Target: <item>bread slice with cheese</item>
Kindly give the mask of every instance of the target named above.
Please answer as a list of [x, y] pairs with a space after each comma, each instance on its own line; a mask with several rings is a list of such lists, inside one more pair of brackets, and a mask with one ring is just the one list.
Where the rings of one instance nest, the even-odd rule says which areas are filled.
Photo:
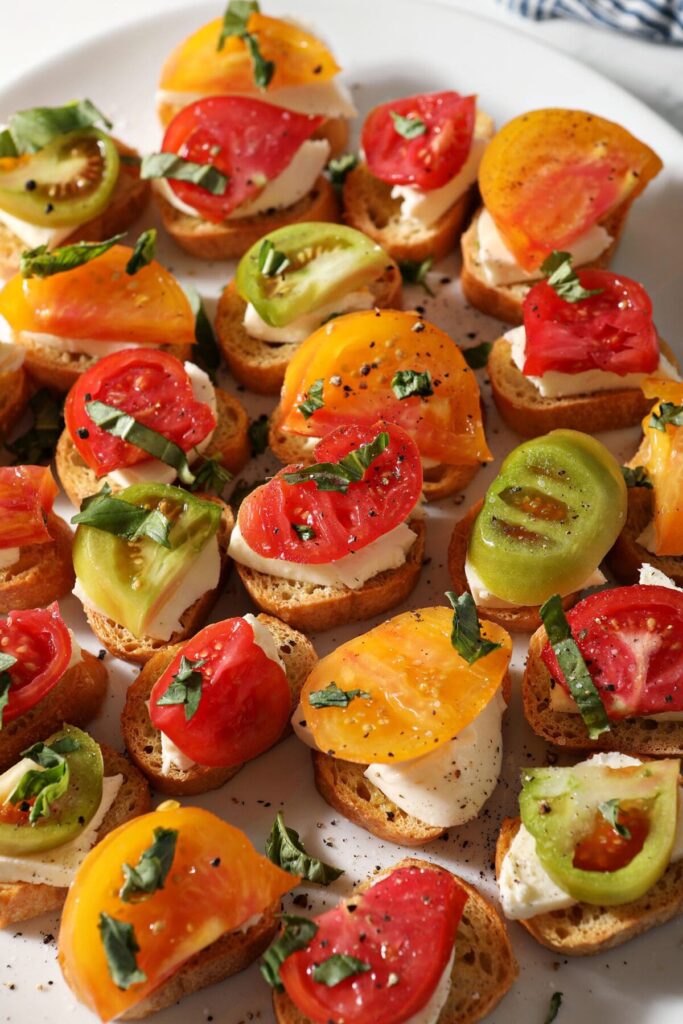
[[[536, 916], [519, 922], [538, 942], [562, 956], [586, 956], [600, 954], [670, 920], [683, 912], [683, 860], [670, 865], [662, 877], [650, 890], [637, 900], [626, 904], [605, 907], [582, 903]], [[504, 819], [496, 847], [496, 874], [499, 878], [503, 861], [521, 824], [518, 819]]]
[[[451, 982], [447, 1000], [438, 1018], [438, 1024], [473, 1024], [485, 1017], [495, 1008], [513, 984], [519, 971], [504, 923], [495, 907], [473, 886], [456, 876], [457, 883], [466, 893], [468, 898], [456, 934], [454, 962], [451, 971]], [[278, 1024], [311, 1024], [310, 1019], [300, 1012], [286, 993], [274, 991], [273, 996], [273, 1007]], [[381, 878], [400, 868], [413, 866], [429, 870], [447, 870], [430, 862], [414, 858], [405, 858], [391, 867], [380, 872], [356, 887], [354, 893], [361, 893]]]
[[[152, 809], [149, 788], [144, 778], [126, 757], [101, 743], [105, 777], [123, 776], [122, 784], [97, 833], [97, 842], [127, 821]], [[61, 908], [66, 898], [68, 889], [51, 885], [22, 882], [10, 883], [0, 883], [0, 928], [6, 928], [44, 913]]]
[[14, 563], [0, 568], [0, 614], [21, 610], [45, 606], [63, 597], [71, 591], [74, 583], [74, 573], [72, 559], [72, 533], [69, 524], [50, 511], [46, 524], [52, 540], [45, 543], [27, 545], [20, 549], [20, 558]]
[[[252, 454], [248, 434], [249, 420], [247, 412], [238, 400], [218, 387], [215, 391], [217, 407], [217, 424], [209, 445], [203, 454], [207, 458], [216, 457], [222, 465], [232, 473], [237, 473], [247, 462]], [[66, 428], [60, 436], [56, 450], [56, 468], [61, 483], [71, 502], [78, 508], [84, 499], [100, 491], [103, 481], [83, 460]], [[110, 482], [113, 492], [122, 489]]]
[[[173, 764], [167, 774], [162, 771], [161, 735], [151, 722], [148, 706], [152, 688], [176, 655], [182, 645], [174, 645], [154, 654], [127, 692], [121, 719], [122, 736], [130, 758], [157, 791], [173, 796], [184, 797], [203, 793], [220, 787], [236, 774], [242, 766], [222, 767], [209, 767], [196, 764], [185, 770]], [[301, 689], [317, 659], [313, 646], [308, 638], [270, 616], [260, 615], [258, 619], [271, 633], [283, 662], [291, 693], [292, 713], [298, 704]], [[288, 728], [281, 739], [292, 731]]]
[[[606, 559], [607, 565], [618, 581], [625, 584], [638, 583], [640, 567], [646, 563], [661, 571], [673, 581], [677, 587], [683, 587], [683, 556], [659, 556], [648, 550], [638, 539], [644, 530], [652, 521], [654, 509], [653, 492], [650, 488], [640, 487], [629, 487], [626, 523]], [[640, 464], [637, 454], [629, 464], [633, 469]]]
[[15, 369], [0, 372], [0, 444], [6, 441], [11, 431], [23, 414], [30, 398], [30, 381], [23, 365]]

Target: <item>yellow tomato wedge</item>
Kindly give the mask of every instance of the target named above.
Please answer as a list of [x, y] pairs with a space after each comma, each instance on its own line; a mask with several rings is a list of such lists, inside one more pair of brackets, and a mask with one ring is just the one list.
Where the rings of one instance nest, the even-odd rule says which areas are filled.
[[683, 428], [668, 423], [663, 431], [650, 426], [651, 415], [660, 413], [662, 403], [671, 403], [676, 406], [683, 406], [683, 383], [653, 377], [645, 379], [641, 386], [646, 397], [660, 400], [643, 420], [644, 439], [632, 464], [645, 466], [653, 485], [655, 552], [661, 556], [683, 556]]
[[[94, 847], [81, 866], [66, 899], [59, 935], [59, 961], [65, 977], [74, 994], [104, 1021], [112, 1020], [141, 1001], [177, 970], [191, 956], [268, 909], [299, 882], [298, 878], [281, 870], [257, 852], [242, 832], [203, 809], [170, 805], [122, 825]], [[157, 828], [178, 830], [175, 854], [163, 887], [136, 902], [124, 902], [119, 894], [124, 881], [122, 865], [136, 866], [142, 853], [152, 845]], [[133, 927], [138, 968], [147, 978], [123, 990], [113, 982], [99, 929], [101, 913]]]
[[[159, 85], [162, 90], [218, 95], [232, 93], [247, 93], [262, 95], [255, 83], [252, 60], [244, 40], [236, 36], [227, 38], [221, 50], [217, 49], [223, 19], [216, 19], [199, 29], [176, 48], [164, 64]], [[268, 91], [288, 86], [303, 85], [332, 79], [340, 70], [329, 50], [313, 35], [285, 21], [253, 12], [247, 23], [247, 31], [256, 37], [263, 59], [275, 63], [275, 71]]]
[[[429, 753], [454, 737], [476, 718], [501, 685], [511, 658], [511, 637], [501, 626], [482, 620], [481, 635], [502, 646], [469, 665], [451, 645], [453, 612], [442, 606], [403, 613], [342, 645], [334, 652], [320, 660], [308, 678], [302, 692], [302, 713], [319, 749], [341, 759], [358, 763], [397, 763]], [[314, 707], [310, 695], [324, 690], [332, 683], [345, 692], [359, 690], [370, 696], [354, 696], [346, 706]]]

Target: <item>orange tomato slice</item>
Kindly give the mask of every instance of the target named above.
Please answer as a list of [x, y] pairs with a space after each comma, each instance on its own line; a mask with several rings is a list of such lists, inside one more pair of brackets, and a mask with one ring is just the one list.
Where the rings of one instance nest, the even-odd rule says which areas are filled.
[[[63, 973], [74, 994], [104, 1021], [112, 1020], [142, 1000], [180, 967], [188, 958], [267, 909], [301, 880], [277, 867], [257, 852], [242, 832], [203, 809], [173, 806], [141, 816], [119, 827], [91, 850], [80, 867], [66, 900], [59, 933], [58, 956]], [[154, 828], [178, 829], [175, 856], [163, 888], [136, 902], [122, 902], [118, 893], [124, 881], [122, 864], [136, 865], [142, 853], [152, 844]], [[111, 979], [98, 925], [101, 912], [133, 926], [138, 947], [137, 966], [148, 978], [123, 991]]]
[[46, 543], [52, 540], [46, 522], [46, 516], [52, 509], [59, 490], [49, 467], [35, 466], [0, 467], [0, 549]]
[[480, 166], [479, 185], [483, 201], [505, 242], [521, 267], [528, 271], [536, 270], [551, 251], [564, 249], [626, 200], [631, 202], [659, 172], [663, 165], [656, 153], [619, 125], [587, 112], [562, 109], [542, 109], [519, 116], [503, 127], [487, 147]]
[[133, 275], [126, 274], [125, 267], [132, 254], [132, 248], [116, 245], [95, 259], [76, 268], [44, 278], [35, 277], [24, 279], [19, 273], [11, 278], [0, 293], [0, 311], [14, 331], [52, 334], [62, 338], [156, 344], [185, 345], [194, 343], [194, 316], [188, 299], [175, 277], [157, 262], [153, 261]]
[[[264, 97], [254, 82], [252, 61], [244, 40], [236, 36], [227, 38], [222, 49], [217, 50], [222, 24], [220, 17], [205, 25], [180, 44], [167, 59], [162, 70], [159, 87], [164, 90], [215, 95], [231, 93], [246, 93]], [[328, 80], [334, 77], [340, 70], [331, 53], [316, 37], [292, 24], [254, 12], [248, 20], [247, 29], [257, 39], [263, 59], [275, 62], [275, 71], [269, 86], [269, 91], [288, 86], [294, 86]]]
[[[445, 743], [472, 722], [493, 697], [506, 674], [511, 654], [511, 637], [501, 626], [482, 620], [482, 635], [502, 646], [469, 666], [451, 644], [453, 612], [442, 606], [403, 613], [342, 645], [315, 666], [302, 691], [302, 713], [319, 749], [341, 759], [358, 763], [397, 763], [429, 753]], [[332, 681], [343, 691], [360, 689], [371, 696], [353, 697], [347, 707], [313, 707], [310, 694], [324, 690]]]
[[[646, 468], [653, 484], [655, 545], [656, 555], [683, 556], [683, 428], [669, 424], [663, 432], [650, 426], [651, 412], [642, 420], [644, 439], [634, 461]], [[661, 400], [652, 408], [652, 413], [659, 413], [663, 402], [672, 403], [677, 406], [683, 405], [683, 383], [653, 377], [645, 379], [641, 386], [646, 397]]]
[[[371, 311], [340, 316], [318, 329], [300, 346], [287, 367], [281, 398], [282, 428], [291, 433], [321, 436], [341, 425], [370, 425], [380, 420], [388, 420], [401, 426], [414, 438], [422, 456], [452, 465], [472, 465], [492, 458], [485, 439], [481, 413], [479, 387], [474, 373], [467, 365], [459, 348], [447, 334], [415, 313], [391, 310]], [[433, 394], [423, 397], [416, 395], [399, 399], [392, 388], [392, 379], [398, 370], [429, 372]], [[323, 381], [323, 406], [306, 419], [299, 409], [312, 385], [319, 380]]]

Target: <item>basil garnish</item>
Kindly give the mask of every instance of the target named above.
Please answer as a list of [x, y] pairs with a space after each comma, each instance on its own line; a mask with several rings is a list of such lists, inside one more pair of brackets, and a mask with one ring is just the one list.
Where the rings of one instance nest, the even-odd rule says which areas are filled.
[[133, 985], [141, 983], [147, 980], [147, 975], [138, 968], [136, 955], [140, 949], [135, 936], [133, 925], [117, 919], [101, 911], [98, 925], [110, 975], [115, 985], [120, 989], [125, 991]]
[[431, 378], [429, 371], [422, 372], [411, 370], [400, 370], [395, 373], [391, 382], [391, 386], [395, 396], [400, 400], [414, 396], [427, 397], [434, 394]]
[[338, 157], [334, 157], [328, 162], [327, 169], [331, 183], [335, 186], [340, 187], [343, 185], [348, 174], [358, 165], [359, 159], [358, 155], [353, 153], [345, 153]]
[[308, 541], [316, 538], [316, 534], [313, 528], [307, 524], [296, 524], [292, 523], [292, 528], [299, 538], [303, 541]]
[[258, 13], [260, 9], [257, 0], [230, 0], [223, 17], [223, 22], [217, 46], [218, 51], [222, 50], [227, 38], [236, 35], [241, 37], [247, 30], [248, 20], [252, 13]]
[[64, 736], [50, 747], [40, 742], [22, 752], [22, 757], [29, 758], [42, 767], [42, 771], [31, 769], [24, 774], [8, 798], [9, 802], [15, 804], [28, 799], [35, 798], [28, 818], [32, 825], [41, 817], [50, 817], [50, 805], [66, 793], [69, 785], [69, 766], [63, 754], [75, 751], [80, 746], [73, 737]]
[[85, 402], [85, 408], [88, 415], [95, 424], [113, 436], [118, 437], [136, 446], [151, 456], [159, 459], [175, 469], [181, 482], [187, 485], [193, 484], [196, 478], [190, 469], [185, 451], [156, 431], [137, 421], [132, 415], [114, 407], [96, 400]]
[[203, 302], [199, 293], [193, 285], [186, 282], [183, 286], [195, 318], [195, 344], [192, 354], [192, 361], [206, 371], [214, 383], [216, 383], [216, 372], [220, 365], [220, 354], [212, 324], [205, 310]]
[[321, 377], [312, 383], [306, 394], [303, 402], [297, 406], [298, 409], [306, 420], [310, 418], [316, 411], [324, 406], [323, 395], [324, 382]]
[[14, 464], [23, 465], [32, 465], [49, 463], [54, 455], [55, 448], [64, 426], [63, 411], [63, 399], [58, 399], [46, 389], [41, 389], [31, 397], [28, 404], [33, 416], [33, 423], [24, 433], [20, 435], [7, 447], [14, 456]]
[[185, 720], [190, 721], [198, 709], [201, 698], [203, 678], [199, 669], [205, 664], [206, 659], [191, 660], [182, 655], [178, 671], [172, 676], [173, 680], [164, 693], [156, 702], [158, 706], [168, 706], [183, 705], [185, 709]]
[[193, 492], [199, 491], [210, 492], [221, 495], [226, 485], [232, 478], [232, 473], [222, 465], [217, 456], [212, 456], [204, 459], [195, 474], [195, 478], [189, 489]]
[[622, 465], [621, 469], [623, 477], [627, 487], [641, 487], [653, 489], [653, 484], [646, 468], [642, 466], [638, 466], [634, 468]]
[[0, 135], [0, 156], [16, 157], [26, 153], [34, 153], [45, 147], [56, 138], [74, 131], [90, 129], [99, 124], [109, 129], [113, 127], [112, 123], [100, 112], [89, 99], [72, 102], [61, 107], [37, 107], [18, 112], [10, 117], [8, 126]]
[[359, 698], [372, 699], [371, 694], [361, 689], [354, 689], [346, 691], [340, 689], [333, 680], [322, 690], [312, 691], [309, 696], [309, 701], [312, 707], [316, 708], [333, 707], [338, 707], [347, 708], [353, 699]]
[[301, 876], [306, 880], [326, 886], [341, 876], [344, 872], [308, 854], [300, 840], [299, 832], [285, 825], [282, 812], [278, 812], [266, 843], [265, 852], [270, 861], [291, 874]]
[[258, 269], [262, 276], [268, 277], [272, 277], [282, 273], [290, 265], [290, 261], [286, 254], [276, 249], [273, 242], [269, 238], [265, 238], [261, 244], [258, 251], [257, 261]]
[[479, 369], [484, 368], [487, 364], [490, 352], [493, 346], [493, 342], [481, 342], [480, 344], [469, 348], [461, 350], [464, 358], [468, 366], [472, 369]]
[[545, 1019], [545, 1024], [553, 1024], [556, 1018], [563, 999], [563, 993], [559, 992], [555, 992], [551, 997], [548, 1012]]
[[596, 739], [603, 733], [611, 728], [605, 708], [578, 646], [572, 635], [559, 595], [553, 595], [540, 607], [540, 615], [553, 650], [570, 692], [577, 705], [591, 739]]
[[147, 537], [165, 548], [170, 549], [169, 533], [173, 523], [158, 509], [147, 509], [112, 496], [111, 488], [106, 482], [100, 492], [87, 498], [82, 502], [80, 512], [70, 519], [72, 524], [88, 526], [133, 541]]
[[279, 968], [290, 955], [308, 946], [318, 931], [318, 927], [315, 922], [305, 917], [287, 914], [282, 914], [280, 918], [284, 924], [284, 930], [277, 940], [273, 943], [263, 956], [263, 962], [260, 967], [261, 974], [269, 985], [279, 991], [283, 990], [279, 972]]
[[159, 178], [176, 180], [188, 182], [200, 186], [211, 194], [220, 196], [225, 194], [229, 181], [228, 177], [211, 164], [198, 163], [186, 160], [174, 153], [168, 152], [147, 154], [142, 158], [139, 176], [143, 179], [155, 179]]
[[255, 420], [250, 423], [248, 430], [248, 436], [253, 456], [258, 456], [264, 453], [268, 447], [269, 419], [266, 414], [262, 414]]
[[254, 78], [255, 83], [259, 89], [266, 90], [275, 72], [275, 63], [264, 58], [261, 53], [258, 41], [255, 35], [245, 32], [241, 37], [244, 41], [249, 52], [252, 62]]
[[139, 236], [135, 245], [134, 250], [126, 266], [126, 273], [129, 275], [134, 275], [143, 267], [149, 265], [154, 258], [155, 254], [157, 234], [157, 230], [152, 228], [145, 231]]
[[487, 640], [481, 636], [480, 626], [475, 603], [470, 593], [466, 592], [459, 596], [449, 590], [446, 595], [454, 611], [451, 638], [452, 646], [470, 665], [495, 650], [501, 647], [501, 644]]
[[620, 801], [617, 799], [610, 799], [599, 804], [599, 812], [612, 827], [619, 836], [627, 840], [631, 840], [631, 833], [629, 829], [619, 823], [618, 818], [620, 807]]
[[14, 656], [8, 653], [0, 652], [0, 729], [2, 729], [2, 724], [4, 709], [8, 705], [12, 680], [8, 670], [19, 660]]
[[416, 115], [405, 116], [401, 115], [395, 111], [391, 110], [390, 115], [394, 124], [395, 131], [404, 138], [410, 140], [417, 138], [423, 135], [427, 132], [427, 125]]
[[334, 954], [315, 966], [312, 973], [313, 980], [329, 987], [335, 986], [347, 978], [371, 971], [371, 965], [351, 955], [345, 954]]
[[313, 481], [319, 491], [336, 491], [346, 493], [350, 484], [361, 481], [372, 462], [382, 454], [389, 444], [390, 438], [388, 432], [381, 432], [371, 443], [365, 444], [353, 451], [336, 463], [317, 463], [290, 473], [285, 473], [283, 479], [290, 485]]
[[665, 432], [667, 425], [676, 426], [683, 426], [683, 405], [678, 405], [668, 402], [662, 402], [659, 406], [659, 411], [652, 413], [648, 422], [648, 427], [655, 429], [661, 432]]
[[124, 234], [119, 234], [107, 240], [100, 242], [81, 242], [49, 250], [47, 245], [42, 245], [30, 250], [23, 251], [20, 257], [20, 272], [23, 278], [38, 277], [43, 278], [74, 269], [95, 259], [105, 253], [124, 238]]
[[153, 830], [154, 842], [141, 854], [136, 866], [132, 867], [125, 862], [122, 866], [124, 882], [119, 892], [119, 898], [125, 902], [138, 902], [148, 897], [157, 891], [164, 888], [164, 884], [172, 865], [175, 854], [178, 835], [178, 830], [159, 827]]
[[572, 267], [572, 257], [569, 252], [553, 251], [541, 264], [541, 272], [547, 278], [547, 282], [561, 299], [570, 303], [574, 303], [595, 295], [603, 293], [604, 289], [586, 290], [581, 284], [577, 274]]
[[418, 285], [422, 287], [429, 296], [434, 297], [435, 294], [427, 282], [427, 276], [433, 264], [433, 259], [431, 256], [422, 261], [410, 260], [399, 260], [398, 263], [402, 278], [405, 283]]

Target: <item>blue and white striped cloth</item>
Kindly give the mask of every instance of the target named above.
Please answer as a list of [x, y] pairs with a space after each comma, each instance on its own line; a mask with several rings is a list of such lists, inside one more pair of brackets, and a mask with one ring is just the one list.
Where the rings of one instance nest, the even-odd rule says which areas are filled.
[[589, 22], [600, 26], [618, 29], [653, 41], [683, 44], [683, 0], [502, 0], [508, 8], [535, 20], [558, 17], [569, 17]]

